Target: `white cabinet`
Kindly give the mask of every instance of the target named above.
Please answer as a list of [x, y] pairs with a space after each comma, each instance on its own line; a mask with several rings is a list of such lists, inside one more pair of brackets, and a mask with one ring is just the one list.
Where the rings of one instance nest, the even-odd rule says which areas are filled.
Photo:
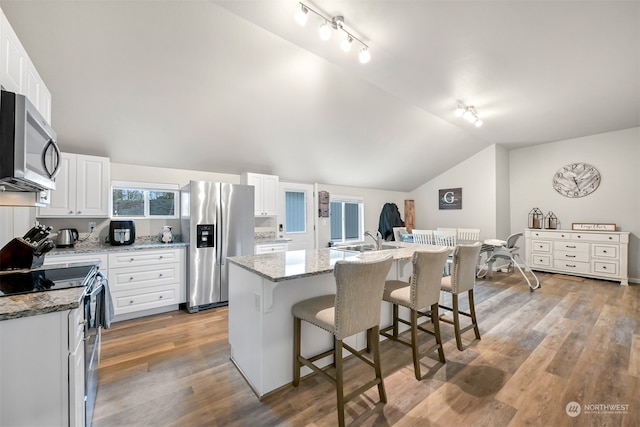
[[270, 253], [287, 252], [287, 243], [271, 243], [267, 244], [255, 244], [255, 255], [262, 254]]
[[532, 230], [526, 229], [524, 233], [526, 248], [526, 261], [533, 269], [537, 270], [619, 281], [624, 285], [628, 285], [628, 254], [629, 232], [581, 232], [562, 230]]
[[250, 173], [245, 173], [241, 175], [241, 183], [247, 185], [251, 185], [255, 187], [255, 204], [254, 208], [255, 212], [255, 216], [277, 216], [278, 212], [277, 213], [278, 206], [277, 202], [278, 198], [278, 190], [279, 176]]
[[175, 249], [128, 251], [109, 253], [108, 268], [109, 285], [114, 307], [115, 320], [122, 320], [149, 314], [148, 309], [156, 312], [176, 310], [179, 303], [186, 301], [186, 281], [184, 276], [185, 248], [173, 248]]
[[84, 348], [83, 344], [84, 328], [82, 308], [2, 321], [0, 321], [0, 408], [0, 426], [26, 426], [45, 425], [68, 426], [84, 426]]
[[0, 83], [5, 90], [25, 95], [31, 101], [46, 120], [51, 124], [51, 95], [43, 81], [4, 14], [0, 10]]
[[61, 160], [61, 168], [56, 180], [56, 190], [51, 192], [51, 202], [49, 206], [38, 209], [38, 217], [109, 217], [110, 171], [110, 163], [109, 158], [67, 153], [62, 153]]

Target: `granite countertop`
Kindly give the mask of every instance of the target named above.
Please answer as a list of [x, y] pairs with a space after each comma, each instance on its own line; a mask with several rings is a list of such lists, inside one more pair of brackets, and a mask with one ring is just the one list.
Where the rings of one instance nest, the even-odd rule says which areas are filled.
[[269, 280], [275, 282], [331, 273], [336, 261], [343, 259], [360, 260], [375, 260], [392, 254], [395, 260], [410, 259], [415, 251], [421, 249], [425, 250], [432, 249], [432, 245], [421, 245], [410, 243], [388, 242], [399, 248], [376, 251], [358, 252], [332, 249], [304, 250], [265, 254], [249, 256], [229, 257], [228, 261]]
[[78, 308], [81, 300], [84, 294], [85, 287], [76, 287], [72, 288], [16, 295], [4, 296], [0, 297], [0, 321], [32, 316]]
[[64, 255], [83, 254], [90, 253], [130, 251], [150, 249], [164, 249], [169, 248], [184, 247], [188, 246], [188, 243], [181, 242], [169, 243], [135, 243], [131, 245], [126, 245], [114, 246], [97, 242], [90, 244], [76, 245], [70, 248], [55, 248], [47, 254], [52, 256], [59, 255]]

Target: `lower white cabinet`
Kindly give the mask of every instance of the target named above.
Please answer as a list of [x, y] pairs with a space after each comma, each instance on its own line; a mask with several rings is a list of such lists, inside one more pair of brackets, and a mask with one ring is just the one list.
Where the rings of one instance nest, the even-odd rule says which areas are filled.
[[75, 309], [15, 319], [0, 321], [0, 426], [85, 426], [84, 406], [84, 348], [83, 343], [84, 329], [82, 307]]
[[287, 252], [287, 243], [271, 243], [267, 244], [255, 244], [255, 255], [268, 253]]
[[108, 280], [114, 307], [115, 320], [122, 320], [148, 314], [150, 309], [155, 312], [168, 311], [177, 309], [179, 303], [186, 301], [186, 284], [184, 276], [185, 252], [184, 248], [176, 248], [161, 250], [141, 250], [110, 253], [108, 262], [109, 268]]
[[533, 270], [545, 271], [618, 281], [623, 285], [628, 285], [628, 254], [629, 232], [603, 232], [597, 231], [581, 232], [565, 230], [534, 230], [526, 229], [524, 233], [526, 248], [526, 260]]

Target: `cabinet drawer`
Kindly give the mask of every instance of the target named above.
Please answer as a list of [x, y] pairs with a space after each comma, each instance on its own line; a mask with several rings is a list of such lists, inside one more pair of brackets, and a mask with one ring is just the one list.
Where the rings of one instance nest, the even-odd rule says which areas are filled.
[[615, 245], [593, 244], [592, 247], [592, 256], [600, 258], [618, 258], [618, 252], [619, 246]]
[[558, 251], [554, 251], [554, 259], [561, 261], [569, 261], [588, 262], [590, 261], [588, 252], [580, 252]]
[[141, 294], [125, 296], [116, 296], [114, 311], [116, 315], [131, 312], [174, 304], [178, 303], [175, 289], [171, 288]]
[[108, 268], [108, 257], [106, 254], [94, 253], [90, 254], [72, 255], [58, 255], [54, 254], [47, 254], [44, 261], [44, 265], [63, 264], [85, 262], [91, 262], [99, 264], [100, 270], [106, 271]]
[[547, 253], [551, 253], [552, 244], [550, 241], [536, 240], [532, 240], [532, 251], [535, 252]]
[[613, 242], [620, 242], [620, 236], [616, 234], [584, 233], [572, 233], [572, 238], [576, 240], [602, 241]]
[[179, 274], [180, 268], [178, 263], [165, 264], [151, 268], [146, 266], [112, 269], [109, 270], [109, 283], [111, 291], [114, 292], [136, 289], [140, 289], [172, 284], [180, 282]]
[[556, 241], [554, 244], [554, 250], [557, 251], [580, 252], [583, 252], [588, 254], [589, 250], [589, 243], [581, 242], [575, 242]]
[[616, 276], [618, 275], [618, 263], [610, 261], [593, 261], [593, 273], [602, 274], [608, 274]]
[[551, 256], [547, 255], [542, 255], [536, 253], [532, 255], [532, 264], [538, 266], [551, 267], [552, 263], [551, 260]]
[[567, 233], [562, 232], [542, 231], [531, 231], [531, 234], [532, 238], [558, 239], [570, 239], [571, 237], [571, 233], [565, 232]]
[[553, 267], [559, 270], [568, 271], [566, 272], [584, 273], [588, 274], [590, 269], [590, 264], [586, 262], [569, 261], [554, 259]]
[[140, 250], [142, 251], [128, 251], [109, 254], [109, 268], [145, 265], [151, 265], [160, 263], [164, 264], [165, 263], [178, 262], [179, 259], [177, 250], [155, 251], [157, 250], [149, 251]]
[[255, 254], [275, 253], [280, 252], [286, 252], [287, 248], [287, 244], [285, 243], [283, 244], [263, 244], [255, 245]]

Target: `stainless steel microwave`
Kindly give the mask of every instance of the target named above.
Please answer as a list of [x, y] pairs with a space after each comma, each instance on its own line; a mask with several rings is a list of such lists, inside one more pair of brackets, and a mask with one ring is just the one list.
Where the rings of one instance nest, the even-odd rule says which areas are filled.
[[55, 190], [55, 178], [60, 169], [61, 163], [60, 150], [56, 143], [56, 133], [28, 99], [24, 95], [2, 90], [0, 96], [0, 191], [33, 192]]

